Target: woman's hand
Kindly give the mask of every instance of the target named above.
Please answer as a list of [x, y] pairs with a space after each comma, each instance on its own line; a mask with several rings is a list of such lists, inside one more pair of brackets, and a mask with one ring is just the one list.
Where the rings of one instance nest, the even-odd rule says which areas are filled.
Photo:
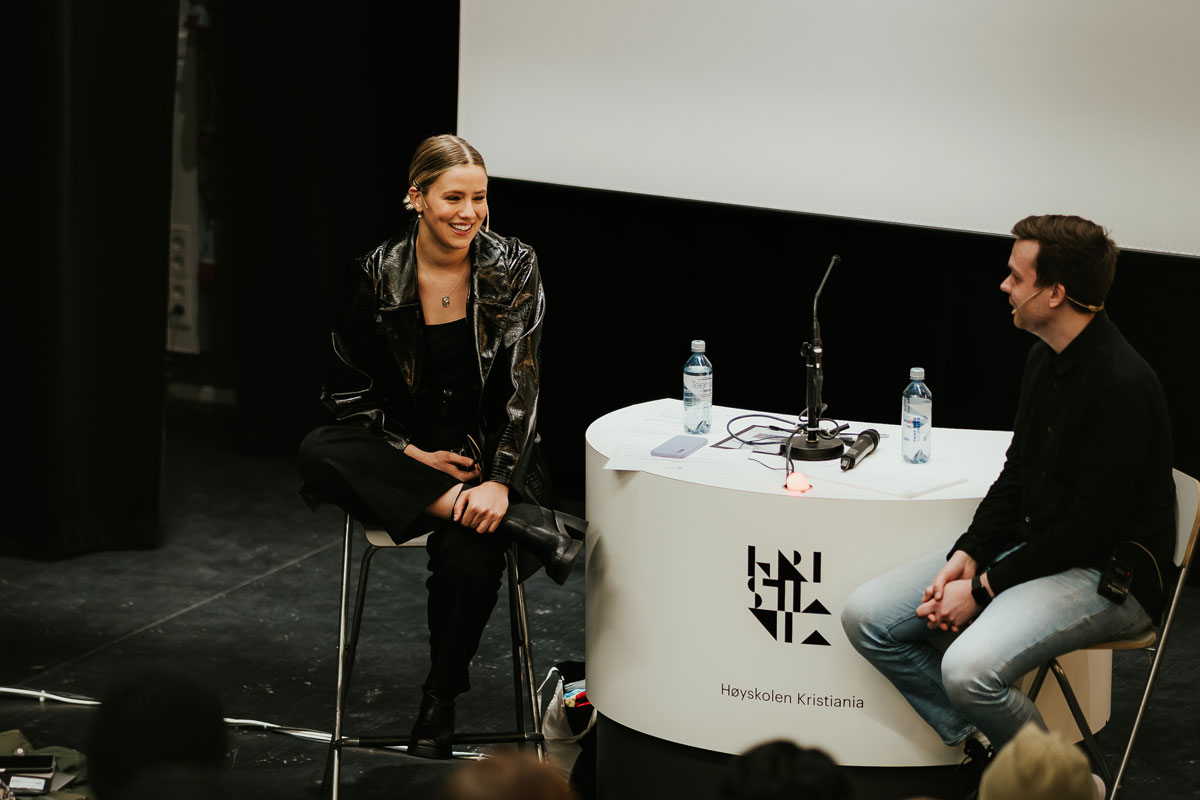
[[491, 533], [496, 530], [507, 511], [509, 503], [507, 485], [494, 481], [487, 481], [478, 486], [464, 489], [459, 495], [454, 505], [452, 519], [465, 527], [474, 529], [479, 533]]
[[464, 483], [477, 479], [480, 475], [479, 468], [473, 459], [467, 456], [443, 450], [429, 452], [410, 444], [402, 451], [407, 455], [427, 465], [445, 473]]

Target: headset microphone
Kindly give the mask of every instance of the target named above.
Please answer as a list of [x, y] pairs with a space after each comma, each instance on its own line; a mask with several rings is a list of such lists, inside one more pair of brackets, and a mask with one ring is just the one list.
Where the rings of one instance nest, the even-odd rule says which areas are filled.
[[1014, 317], [1017, 312], [1023, 305], [1036, 297], [1044, 291], [1046, 287], [1043, 287], [1028, 297], [1012, 309], [1011, 313]]

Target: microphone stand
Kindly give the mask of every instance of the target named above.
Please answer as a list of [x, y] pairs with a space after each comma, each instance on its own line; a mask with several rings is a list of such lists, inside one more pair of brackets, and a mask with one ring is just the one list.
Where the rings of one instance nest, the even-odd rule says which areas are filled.
[[826, 407], [821, 398], [823, 379], [822, 363], [823, 349], [817, 315], [817, 307], [820, 294], [834, 266], [840, 262], [840, 256], [834, 255], [814, 298], [813, 307], [813, 333], [811, 342], [805, 342], [801, 351], [806, 361], [806, 427], [804, 433], [791, 436], [781, 447], [781, 452], [787, 457], [805, 461], [820, 461], [840, 458], [845, 446], [842, 440], [836, 436], [821, 436], [820, 420]]

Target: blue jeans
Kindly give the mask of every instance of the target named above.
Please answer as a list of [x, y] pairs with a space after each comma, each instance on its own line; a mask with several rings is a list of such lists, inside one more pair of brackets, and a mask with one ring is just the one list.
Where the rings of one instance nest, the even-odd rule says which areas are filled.
[[[1132, 594], [1120, 606], [1097, 594], [1098, 570], [1080, 567], [1022, 583], [1002, 592], [958, 635], [929, 630], [915, 614], [925, 589], [947, 560], [940, 551], [864, 583], [849, 596], [842, 614], [842, 624], [852, 646], [901, 691], [902, 695], [948, 746], [960, 743], [978, 728], [998, 750], [1028, 721], [1045, 727], [1038, 709], [1014, 684], [1046, 660], [1095, 643], [1144, 631], [1152, 622]], [[934, 643], [940, 636], [949, 643], [944, 652]]]

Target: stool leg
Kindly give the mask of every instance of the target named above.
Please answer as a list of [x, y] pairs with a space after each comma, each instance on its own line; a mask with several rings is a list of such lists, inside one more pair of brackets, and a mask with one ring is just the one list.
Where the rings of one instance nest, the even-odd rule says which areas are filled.
[[[514, 706], [515, 732], [524, 733], [526, 729], [523, 712], [524, 694], [523, 682], [522, 637], [523, 633], [519, 612], [517, 597], [518, 588], [515, 549], [511, 547], [506, 551], [510, 621], [510, 632], [512, 647], [512, 669], [514, 692]], [[524, 742], [520, 742], [518, 747], [524, 749]]]
[[[370, 544], [364, 553], [360, 567], [356, 596], [348, 636], [345, 629], [346, 609], [349, 591], [349, 571], [347, 567], [351, 550], [347, 543], [344, 554], [343, 579], [343, 590], [339, 636], [338, 696], [335, 705], [335, 722], [323, 786], [327, 790], [331, 787], [330, 800], [336, 800], [339, 788], [341, 745], [346, 701], [358, 644], [370, 565], [378, 548]], [[348, 523], [347, 536], [353, 536], [352, 519], [347, 515]]]
[[[520, 708], [523, 694], [528, 698], [533, 740], [539, 759], [546, 760], [542, 728], [541, 712], [536, 691], [531, 642], [525, 598], [524, 584], [517, 580], [517, 554], [515, 548], [508, 553], [510, 604], [514, 646], [514, 673], [517, 710], [516, 717], [519, 731], [526, 732], [524, 717]], [[525, 683], [521, 687], [522, 677]]]
[[535, 751], [540, 760], [545, 761], [547, 757], [544, 740], [542, 714], [536, 691], [533, 656], [526, 609], [524, 586], [520, 585], [518, 589], [518, 596], [523, 633], [524, 663], [524, 673], [532, 723], [532, 732], [535, 738]]
[[353, 517], [348, 512], [345, 516], [338, 640], [337, 693], [335, 704], [334, 728], [330, 742], [325, 771], [322, 782], [322, 793], [334, 800], [337, 800], [340, 775], [340, 751], [339, 742], [341, 738], [344, 704], [344, 680], [346, 645], [346, 620], [349, 597], [350, 566], [353, 529]]
[[343, 684], [343, 692], [347, 692], [356, 655], [364, 607], [364, 602], [370, 565], [375, 554], [380, 548], [370, 544], [363, 556], [360, 568], [357, 592], [350, 631], [347, 643], [347, 655], [345, 672]]
[[1064, 670], [1056, 659], [1051, 659], [1050, 667], [1058, 683], [1072, 715], [1083, 737], [1084, 743], [1094, 765], [1100, 772], [1107, 788], [1113, 786], [1113, 776], [1102, 751], [1096, 741], [1084, 714], [1070, 685]]
[[1038, 671], [1027, 695], [1031, 701], [1036, 701], [1048, 672], [1050, 668], [1050, 663], [1048, 662], [1041, 665]]

